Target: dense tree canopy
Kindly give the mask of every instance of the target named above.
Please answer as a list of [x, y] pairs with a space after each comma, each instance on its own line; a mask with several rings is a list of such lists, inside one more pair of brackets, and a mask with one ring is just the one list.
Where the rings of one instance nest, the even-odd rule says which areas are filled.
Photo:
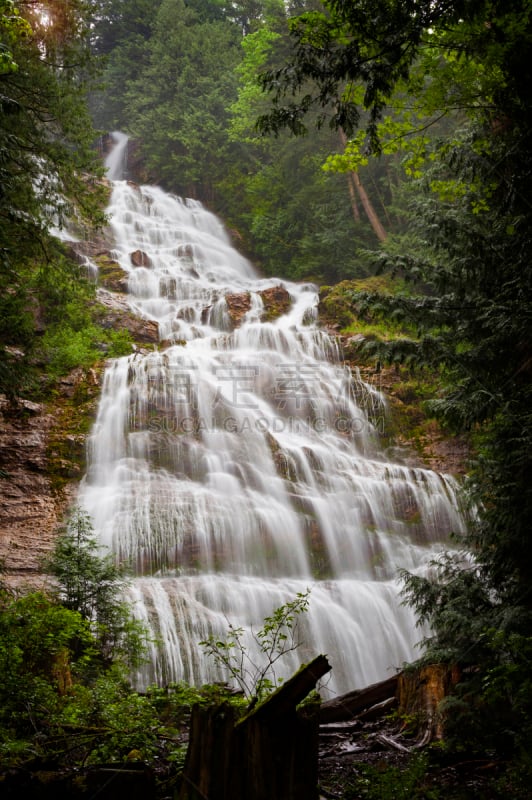
[[[34, 320], [30, 310], [37, 307], [42, 295], [62, 291], [74, 275], [69, 273], [49, 235], [51, 226], [59, 226], [75, 214], [95, 222], [101, 218], [101, 197], [95, 185], [86, 179], [88, 175], [96, 176], [100, 169], [93, 146], [94, 133], [86, 105], [86, 88], [89, 77], [89, 51], [87, 33], [87, 3], [83, 0], [50, 3], [10, 2], [3, 0], [0, 9], [0, 178], [0, 387], [9, 394], [22, 389], [27, 381], [27, 355], [34, 343]], [[57, 309], [59, 301], [57, 295], [51, 303]]]

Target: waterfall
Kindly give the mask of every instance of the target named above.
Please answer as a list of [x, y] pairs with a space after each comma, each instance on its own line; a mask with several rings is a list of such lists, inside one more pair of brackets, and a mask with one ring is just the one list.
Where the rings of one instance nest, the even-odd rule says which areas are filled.
[[111, 134], [111, 138], [114, 144], [105, 161], [105, 165], [108, 179], [112, 181], [122, 180], [125, 176], [127, 164], [127, 158], [128, 136], [120, 131], [116, 131]]
[[[199, 643], [211, 634], [223, 637], [230, 623], [243, 628], [250, 653], [255, 645], [252, 634], [272, 610], [310, 588], [309, 611], [298, 619], [301, 646], [289, 655], [281, 672], [285, 676], [320, 652], [328, 656], [333, 672], [325, 694], [338, 694], [386, 677], [415, 655], [420, 634], [412, 610], [401, 603], [398, 570], [423, 571], [451, 534], [464, 528], [452, 477], [387, 460], [379, 447], [379, 431], [387, 410], [382, 393], [343, 364], [335, 341], [316, 325], [318, 293], [315, 285], [260, 278], [252, 265], [233, 248], [221, 222], [198, 202], [174, 197], [153, 186], [138, 187], [115, 179], [108, 213], [114, 237], [113, 256], [128, 273], [130, 306], [140, 316], [159, 323], [160, 345], [108, 362], [98, 413], [89, 441], [87, 472], [80, 487], [80, 502], [91, 516], [99, 540], [135, 570], [129, 600], [156, 638], [150, 664], [133, 678], [138, 688], [181, 680], [197, 685], [226, 678], [204, 655]], [[275, 292], [286, 300], [282, 313], [272, 313], [271, 298]], [[238, 325], [230, 313], [236, 296], [243, 307]], [[109, 156], [113, 175], [123, 152]], [[115, 149], [126, 148], [124, 136]]]

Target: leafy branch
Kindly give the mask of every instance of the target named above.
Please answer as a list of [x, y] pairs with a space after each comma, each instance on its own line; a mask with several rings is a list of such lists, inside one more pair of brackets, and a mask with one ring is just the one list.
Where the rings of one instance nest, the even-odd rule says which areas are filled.
[[222, 640], [212, 634], [205, 640], [200, 642], [206, 655], [212, 658], [215, 664], [226, 671], [250, 702], [251, 708], [283, 681], [277, 676], [276, 663], [300, 646], [297, 633], [299, 615], [308, 610], [310, 590], [305, 591], [297, 594], [295, 599], [280, 606], [264, 619], [262, 628], [255, 633], [251, 628], [251, 635], [260, 653], [260, 663], [253, 658], [244, 642], [245, 629], [228, 622], [228, 636]]

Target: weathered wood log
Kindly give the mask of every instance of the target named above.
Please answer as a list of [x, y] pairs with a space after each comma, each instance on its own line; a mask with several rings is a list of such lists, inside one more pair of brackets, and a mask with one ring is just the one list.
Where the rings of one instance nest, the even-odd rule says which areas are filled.
[[321, 655], [308, 664], [302, 666], [289, 680], [284, 683], [262, 703], [256, 707], [248, 717], [253, 716], [262, 720], [279, 717], [294, 710], [297, 705], [307, 696], [317, 683], [331, 668], [325, 656]]
[[321, 724], [357, 719], [364, 721], [374, 719], [394, 706], [408, 720], [409, 730], [416, 737], [414, 746], [421, 747], [435, 740], [441, 739], [443, 734], [444, 720], [439, 707], [442, 700], [448, 695], [459, 680], [459, 670], [455, 667], [444, 664], [435, 664], [406, 670], [386, 680], [332, 699], [322, 704], [319, 717]]
[[223, 704], [218, 706], [205, 708], [198, 705], [193, 707], [190, 726], [189, 742], [183, 774], [183, 781], [179, 796], [180, 800], [223, 800], [230, 795], [226, 794], [233, 748], [233, 737], [235, 722], [235, 709], [228, 704]]
[[378, 734], [376, 737], [377, 741], [389, 748], [402, 752], [409, 753], [410, 749], [394, 739], [394, 738], [384, 734]]
[[325, 702], [321, 705], [319, 717], [320, 724], [325, 724], [331, 722], [338, 722], [351, 719], [379, 703], [383, 703], [396, 695], [398, 683], [398, 676], [396, 675], [382, 681], [371, 685], [365, 688], [348, 693]]
[[191, 722], [190, 737], [179, 800], [306, 800], [317, 800], [318, 736], [318, 717], [317, 706], [311, 712], [299, 711], [296, 707], [330, 668], [325, 656], [320, 656], [299, 671], [262, 703], [240, 720], [236, 721], [234, 709], [227, 704], [209, 708], [194, 707]]
[[388, 712], [397, 707], [397, 698], [395, 695], [381, 702], [369, 707], [368, 709], [361, 712], [357, 715], [357, 720], [364, 722], [372, 721], [380, 718]]

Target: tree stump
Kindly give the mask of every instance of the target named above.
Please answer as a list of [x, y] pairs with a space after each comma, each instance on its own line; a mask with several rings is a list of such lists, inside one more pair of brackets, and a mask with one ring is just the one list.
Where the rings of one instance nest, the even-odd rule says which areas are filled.
[[302, 667], [294, 676], [263, 702], [241, 719], [236, 721], [234, 709], [227, 704], [207, 709], [195, 705], [192, 715], [190, 737], [179, 800], [277, 800], [318, 800], [318, 708], [310, 706], [310, 710], [300, 710], [296, 707], [309, 693], [319, 679], [331, 669], [325, 657], [319, 656], [309, 664]]
[[411, 670], [406, 670], [399, 674], [397, 692], [399, 711], [412, 718], [418, 737], [418, 746], [422, 746], [434, 740], [439, 740], [443, 737], [444, 719], [439, 708], [441, 701], [449, 694], [460, 679], [460, 672], [457, 666], [438, 663]]

